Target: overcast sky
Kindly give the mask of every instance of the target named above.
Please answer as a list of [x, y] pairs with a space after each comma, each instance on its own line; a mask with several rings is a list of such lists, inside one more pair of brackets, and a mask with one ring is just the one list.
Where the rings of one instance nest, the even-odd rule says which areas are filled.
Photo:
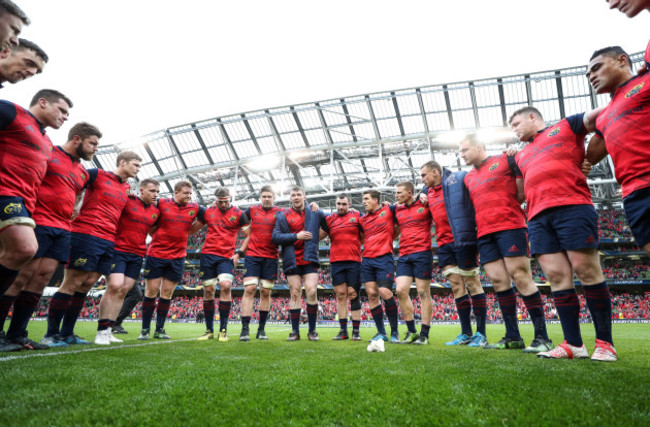
[[62, 91], [75, 102], [68, 122], [61, 130], [49, 132], [56, 145], [64, 142], [70, 125], [83, 120], [96, 124], [104, 133], [103, 144], [118, 143], [168, 127], [209, 118], [258, 109], [380, 91], [538, 71], [586, 64], [593, 50], [617, 43], [631, 53], [644, 50], [649, 38], [650, 13], [644, 12], [632, 21], [617, 11], [609, 11], [605, 0], [431, 1], [269, 1], [155, 0], [16, 0], [32, 19], [32, 25], [24, 29], [22, 36], [39, 44], [51, 57], [43, 74], [0, 90], [1, 97], [26, 106], [37, 89], [50, 88]]

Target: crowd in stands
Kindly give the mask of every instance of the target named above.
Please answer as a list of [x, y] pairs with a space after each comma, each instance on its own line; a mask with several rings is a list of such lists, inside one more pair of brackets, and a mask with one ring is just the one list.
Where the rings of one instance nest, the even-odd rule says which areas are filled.
[[[650, 319], [650, 291], [644, 295], [631, 295], [626, 293], [612, 294], [613, 315], [614, 319]], [[194, 322], [203, 309], [202, 296], [177, 296], [172, 299], [168, 317], [173, 320], [185, 319]], [[434, 306], [433, 321], [454, 321], [458, 320], [453, 294], [446, 295], [433, 295]], [[289, 310], [289, 297], [272, 297], [269, 315], [269, 321], [287, 321]], [[334, 295], [320, 295], [319, 300], [319, 320], [336, 320], [337, 301]], [[100, 297], [92, 297], [88, 296], [80, 315], [81, 319], [97, 319], [99, 307]], [[488, 321], [499, 322], [501, 318], [497, 300], [494, 293], [487, 293], [488, 315]], [[557, 313], [553, 304], [552, 298], [542, 295], [546, 319], [558, 319]], [[50, 298], [43, 297], [35, 313], [34, 317], [46, 317]], [[241, 306], [241, 298], [235, 297], [231, 308], [230, 319], [236, 320], [240, 318]], [[367, 298], [362, 297], [362, 320], [372, 321]], [[579, 293], [581, 309], [580, 318], [585, 319], [590, 319], [589, 312], [583, 295]], [[521, 319], [527, 319], [528, 315], [522, 300], [518, 298], [517, 312]], [[416, 319], [420, 320], [420, 304], [419, 299], [416, 295], [414, 302]], [[134, 319], [140, 319], [141, 313], [140, 302], [132, 313]], [[259, 300], [256, 298], [253, 319], [257, 320], [258, 316]], [[303, 314], [307, 312], [303, 298]]]
[[621, 210], [607, 209], [598, 211], [599, 217], [599, 237], [602, 239], [612, 239], [621, 238], [628, 239], [632, 238], [632, 234], [626, 220], [625, 216]]

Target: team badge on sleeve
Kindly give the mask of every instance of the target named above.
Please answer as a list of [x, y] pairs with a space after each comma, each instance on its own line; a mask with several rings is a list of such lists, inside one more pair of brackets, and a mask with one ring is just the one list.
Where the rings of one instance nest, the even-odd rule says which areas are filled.
[[625, 98], [629, 98], [635, 95], [641, 91], [643, 89], [645, 82], [642, 82], [641, 84], [634, 86], [627, 94], [626, 92]]
[[561, 128], [559, 127], [558, 127], [554, 129], [547, 134], [547, 137], [552, 137], [560, 133]]
[[492, 171], [499, 167], [499, 162], [492, 164], [489, 168], [490, 171]]

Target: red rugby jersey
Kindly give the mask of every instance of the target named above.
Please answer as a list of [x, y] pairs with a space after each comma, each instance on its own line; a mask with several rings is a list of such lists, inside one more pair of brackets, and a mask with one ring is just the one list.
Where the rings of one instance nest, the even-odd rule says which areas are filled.
[[431, 231], [432, 219], [430, 210], [418, 199], [409, 205], [405, 204], [397, 204], [395, 210], [396, 220], [400, 227], [399, 250], [399, 255], [402, 256], [425, 251], [431, 251]]
[[361, 262], [360, 217], [360, 212], [349, 212], [342, 216], [335, 212], [325, 217], [321, 226], [329, 235], [331, 243], [330, 248], [330, 262], [347, 261]]
[[36, 205], [33, 214], [33, 218], [37, 225], [57, 228], [69, 231], [71, 230], [71, 217], [77, 195], [82, 191], [89, 181], [89, 174], [79, 160], [74, 159], [60, 147], [54, 147], [51, 158], [48, 162], [46, 174], [38, 190]]
[[393, 213], [389, 206], [384, 206], [373, 212], [367, 212], [360, 216], [360, 223], [364, 232], [363, 258], [376, 258], [384, 255], [393, 253], [394, 223]]
[[217, 207], [213, 207], [206, 209], [204, 217], [208, 228], [206, 239], [201, 251], [202, 254], [210, 254], [226, 258], [230, 258], [234, 255], [237, 236], [239, 229], [249, 223], [247, 216], [238, 207], [232, 206], [224, 213]]
[[446, 210], [442, 185], [439, 185], [429, 189], [427, 194], [428, 200], [428, 205], [435, 227], [436, 240], [438, 247], [451, 243], [453, 243], [453, 236]]
[[245, 212], [246, 216], [251, 220], [251, 233], [246, 253], [247, 256], [262, 257], [264, 258], [277, 259], [279, 255], [279, 251], [278, 246], [274, 245], [272, 241], [272, 234], [276, 219], [276, 214], [283, 211], [281, 207], [272, 206], [269, 210], [265, 209], [260, 205], [255, 205], [248, 208]]
[[171, 198], [163, 198], [158, 200], [158, 208], [160, 212], [160, 216], [157, 228], [153, 235], [153, 239], [147, 250], [147, 256], [166, 259], [177, 259], [185, 257], [186, 254], [189, 232], [195, 220], [204, 221], [204, 215], [205, 209], [199, 206], [197, 203], [191, 202], [183, 206], [178, 204]]
[[[291, 233], [297, 233], [304, 230], [305, 209], [299, 212], [292, 208], [288, 208], [290, 209], [285, 209], [284, 214], [287, 220], [289, 227]], [[296, 261], [297, 265], [306, 265], [311, 263], [304, 260], [304, 240], [296, 240], [294, 243], [294, 248]]]
[[[604, 137], [607, 150], [611, 156], [614, 164], [616, 180], [622, 185], [622, 198], [626, 197], [637, 190], [650, 186], [650, 71], [633, 78], [617, 89], [612, 95], [611, 101], [599, 115], [596, 121], [597, 132]], [[649, 44], [647, 55], [650, 50]]]
[[536, 134], [532, 142], [526, 145], [515, 157], [516, 162], [524, 177], [524, 185], [529, 221], [541, 212], [547, 209], [560, 206], [592, 204], [591, 193], [587, 184], [587, 180], [580, 169], [585, 157], [585, 148], [584, 139], [586, 132], [583, 123], [583, 113], [566, 118]]
[[90, 177], [87, 186], [80, 214], [72, 223], [72, 232], [91, 235], [114, 243], [120, 217], [128, 199], [127, 192], [130, 188], [129, 184], [113, 173], [98, 169], [89, 169], [88, 173]]
[[146, 253], [146, 237], [152, 226], [156, 224], [160, 215], [158, 207], [146, 203], [139, 198], [130, 197], [121, 215], [118, 226], [118, 232], [115, 243], [115, 249], [122, 252], [129, 253], [144, 257]]
[[517, 200], [516, 178], [519, 174], [517, 167], [513, 159], [503, 154], [489, 157], [465, 175], [464, 182], [469, 192], [474, 207], [477, 226], [477, 237], [504, 230], [526, 228], [525, 214]]
[[53, 146], [49, 138], [45, 133], [45, 129], [29, 111], [17, 105], [7, 101], [0, 101], [0, 196], [22, 197], [27, 210], [32, 214], [35, 208], [38, 188], [46, 173], [47, 163], [51, 158]]

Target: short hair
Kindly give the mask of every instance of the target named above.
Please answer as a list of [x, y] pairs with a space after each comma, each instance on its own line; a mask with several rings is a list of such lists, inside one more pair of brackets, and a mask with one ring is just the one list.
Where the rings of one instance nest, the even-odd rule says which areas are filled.
[[337, 195], [337, 199], [344, 199], [344, 198], [348, 200], [348, 202], [351, 202], [349, 195], [346, 193], [341, 193]]
[[404, 182], [400, 182], [395, 186], [397, 187], [401, 187], [405, 188], [409, 191], [413, 193], [415, 193], [415, 187], [412, 182], [406, 181], [402, 181]]
[[178, 192], [187, 187], [192, 188], [192, 184], [188, 181], [184, 180], [180, 181], [178, 181], [174, 186], [174, 192]]
[[298, 186], [294, 186], [290, 188], [290, 193], [293, 192], [301, 192], [304, 196], [305, 192], [302, 187]]
[[67, 103], [70, 108], [74, 106], [70, 99], [60, 92], [52, 89], [40, 89], [34, 96], [31, 101], [30, 106], [31, 107], [35, 106], [41, 98], [46, 100], [51, 103], [54, 103], [62, 99]]
[[436, 170], [440, 173], [442, 173], [442, 168], [439, 163], [433, 160], [430, 160], [421, 166], [421, 169], [426, 168], [430, 170]]
[[157, 179], [149, 178], [145, 178], [147, 179], [141, 180], [139, 186], [141, 188], [143, 188], [150, 184], [154, 185], [159, 187], [160, 185], [159, 181], [155, 180]]
[[116, 161], [116, 165], [118, 168], [121, 162], [121, 161], [125, 161], [127, 163], [135, 160], [140, 161], [142, 161], [142, 158], [136, 153], [132, 151], [123, 151], [118, 154]]
[[99, 129], [95, 126], [86, 122], [79, 122], [72, 127], [69, 131], [68, 136], [68, 141], [72, 140], [74, 137], [76, 135], [83, 139], [85, 139], [91, 136], [97, 136], [98, 139], [103, 136]]
[[41, 48], [35, 43], [25, 39], [19, 38], [19, 45], [12, 45], [10, 49], [13, 52], [18, 52], [26, 50], [31, 50], [46, 63], [49, 61], [49, 58], [42, 48]]
[[30, 25], [31, 21], [23, 10], [10, 0], [0, 0], [0, 15], [6, 12], [13, 15], [17, 17], [22, 21], [24, 25]]
[[381, 199], [381, 195], [379, 191], [375, 190], [367, 190], [363, 192], [363, 195], [369, 195], [371, 198], [379, 201]]
[[214, 194], [217, 198], [221, 198], [230, 197], [230, 191], [228, 188], [224, 187], [217, 187]]
[[260, 190], [260, 195], [261, 197], [261, 193], [268, 192], [270, 192], [274, 194], [275, 196], [275, 193], [271, 185], [264, 185]]
[[632, 63], [630, 58], [628, 54], [619, 46], [610, 46], [595, 51], [591, 56], [590, 61], [600, 55], [609, 57], [613, 58], [617, 58], [622, 55], [624, 55], [627, 61], [629, 69], [632, 69]]
[[515, 111], [510, 117], [508, 123], [510, 124], [516, 116], [523, 114], [533, 114], [537, 116], [541, 121], [543, 121], [543, 117], [541, 113], [537, 108], [530, 106], [526, 106]]

